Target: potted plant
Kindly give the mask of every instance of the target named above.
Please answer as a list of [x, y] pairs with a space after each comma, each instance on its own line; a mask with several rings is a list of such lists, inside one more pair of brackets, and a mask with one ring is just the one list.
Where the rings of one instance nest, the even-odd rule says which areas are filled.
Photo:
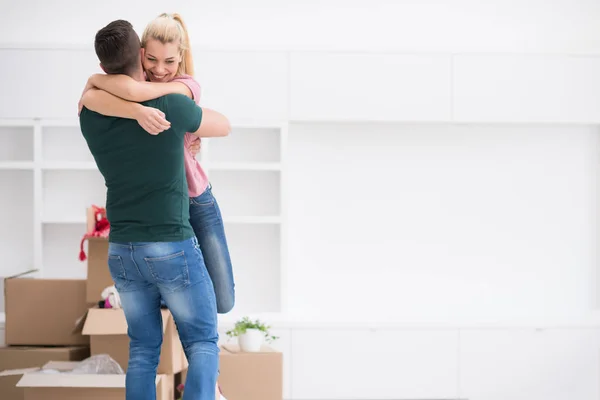
[[234, 328], [226, 332], [226, 333], [229, 338], [238, 337], [238, 341], [242, 352], [259, 352], [264, 341], [270, 343], [279, 338], [271, 335], [269, 331], [270, 327], [259, 320], [252, 320], [248, 317], [244, 317], [235, 323]]

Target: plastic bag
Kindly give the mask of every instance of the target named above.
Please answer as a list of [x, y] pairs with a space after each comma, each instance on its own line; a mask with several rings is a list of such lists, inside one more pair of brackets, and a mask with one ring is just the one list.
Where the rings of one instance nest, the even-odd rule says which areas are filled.
[[124, 374], [123, 370], [119, 364], [107, 354], [98, 354], [90, 357], [80, 362], [79, 365], [72, 370], [71, 373], [76, 374]]

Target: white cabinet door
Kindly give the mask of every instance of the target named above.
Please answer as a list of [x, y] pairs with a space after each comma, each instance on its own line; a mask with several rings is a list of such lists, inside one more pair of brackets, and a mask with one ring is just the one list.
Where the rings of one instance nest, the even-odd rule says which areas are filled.
[[457, 355], [458, 335], [456, 331], [448, 330], [386, 330], [376, 331], [364, 329], [360, 330], [306, 330], [299, 329], [293, 331], [292, 342], [292, 398], [305, 400], [316, 399], [432, 399], [457, 398], [457, 382], [458, 364]]
[[97, 58], [93, 50], [43, 49], [0, 49], [0, 75], [2, 79], [2, 96], [0, 96], [0, 118], [77, 118], [77, 104], [89, 76], [94, 73], [101, 72]]
[[575, 329], [531, 330], [478, 330], [461, 332], [460, 341], [460, 398], [475, 400], [596, 400], [599, 396], [600, 373], [599, 368], [599, 351], [598, 340], [600, 331], [592, 329]]
[[260, 121], [275, 122], [287, 120], [288, 114], [288, 57], [286, 53], [264, 52], [194, 52], [195, 76], [202, 88], [201, 105], [214, 109], [223, 113], [232, 121]]
[[325, 53], [293, 53], [291, 57], [290, 70], [291, 120], [305, 121], [449, 121], [451, 117], [451, 57], [444, 55], [345, 54]]
[[600, 73], [600, 59], [595, 57], [542, 56], [531, 55], [461, 55], [454, 58], [454, 119], [459, 122], [511, 122], [572, 123], [600, 123]]

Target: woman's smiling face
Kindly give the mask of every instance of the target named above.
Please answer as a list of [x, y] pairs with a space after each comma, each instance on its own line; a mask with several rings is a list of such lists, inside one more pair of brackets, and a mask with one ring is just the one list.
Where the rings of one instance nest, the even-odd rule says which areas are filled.
[[181, 59], [181, 55], [177, 43], [163, 43], [154, 39], [149, 39], [144, 49], [142, 60], [144, 69], [149, 80], [153, 82], [168, 82], [175, 78]]

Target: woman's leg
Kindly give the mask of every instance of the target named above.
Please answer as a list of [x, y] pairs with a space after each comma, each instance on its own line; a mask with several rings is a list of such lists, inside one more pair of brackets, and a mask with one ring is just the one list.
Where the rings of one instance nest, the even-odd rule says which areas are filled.
[[200, 196], [190, 199], [190, 221], [195, 233], [203, 255], [206, 267], [213, 283], [217, 302], [217, 312], [223, 314], [228, 312], [233, 308], [235, 301], [235, 286], [231, 259], [227, 243], [222, 216], [217, 202], [212, 193], [210, 185]]

